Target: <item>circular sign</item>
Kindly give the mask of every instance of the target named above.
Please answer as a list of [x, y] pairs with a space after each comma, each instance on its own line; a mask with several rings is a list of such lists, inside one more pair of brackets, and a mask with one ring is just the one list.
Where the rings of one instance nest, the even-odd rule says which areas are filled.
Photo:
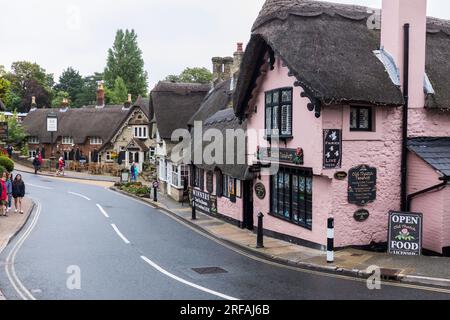
[[336, 172], [334, 176], [336, 180], [345, 180], [348, 176], [349, 175], [345, 172], [341, 171], [342, 172]]
[[261, 200], [264, 200], [266, 196], [266, 189], [264, 184], [262, 183], [257, 183], [255, 186], [255, 193], [257, 197]]
[[354, 214], [354, 219], [358, 222], [363, 222], [367, 220], [369, 218], [370, 214], [368, 210], [362, 209], [357, 211]]

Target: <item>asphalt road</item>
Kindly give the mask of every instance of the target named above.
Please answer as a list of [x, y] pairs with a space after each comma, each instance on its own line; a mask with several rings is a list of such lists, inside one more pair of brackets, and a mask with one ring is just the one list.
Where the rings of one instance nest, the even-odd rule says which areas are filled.
[[[1, 254], [0, 287], [7, 299], [56, 299], [61, 300], [84, 299], [176, 299], [210, 300], [215, 299], [267, 299], [272, 300], [303, 299], [450, 299], [450, 294], [408, 287], [402, 287], [383, 284], [381, 290], [368, 290], [365, 282], [317, 273], [310, 273], [262, 262], [240, 254], [214, 241], [178, 222], [162, 212], [147, 205], [101, 187], [24, 174], [28, 195], [36, 201], [38, 206], [22, 231]], [[220, 267], [227, 273], [201, 275], [192, 269], [205, 267]]]

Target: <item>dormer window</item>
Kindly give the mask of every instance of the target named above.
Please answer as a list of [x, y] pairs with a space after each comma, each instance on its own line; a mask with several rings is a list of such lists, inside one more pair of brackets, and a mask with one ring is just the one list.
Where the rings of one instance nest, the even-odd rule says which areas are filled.
[[39, 143], [39, 138], [36, 136], [31, 136], [29, 137], [28, 138], [28, 143], [31, 144], [39, 144], [40, 142]]
[[90, 144], [93, 145], [102, 145], [103, 143], [103, 141], [101, 137], [90, 137]]
[[62, 139], [62, 144], [66, 145], [70, 145], [74, 144], [74, 140], [73, 137], [69, 136], [63, 136]]
[[373, 109], [370, 107], [352, 106], [350, 109], [350, 131], [354, 131], [371, 132], [373, 131]]
[[265, 92], [265, 123], [266, 135], [268, 138], [273, 137], [288, 138], [292, 137], [292, 88], [285, 88]]

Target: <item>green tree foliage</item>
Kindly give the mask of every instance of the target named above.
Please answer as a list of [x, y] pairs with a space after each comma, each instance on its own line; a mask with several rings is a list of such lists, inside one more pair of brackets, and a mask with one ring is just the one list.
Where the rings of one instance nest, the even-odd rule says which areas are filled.
[[11, 67], [11, 72], [6, 73], [4, 77], [11, 83], [10, 91], [13, 97], [9, 100], [8, 109], [12, 110], [17, 109], [20, 111], [29, 111], [31, 104], [31, 97], [35, 96], [38, 107], [50, 106], [52, 90], [54, 83], [52, 74], [47, 74], [45, 70], [37, 64], [25, 61], [19, 61], [13, 63]]
[[[64, 70], [59, 79], [59, 83], [53, 88], [57, 91], [56, 96], [58, 96], [60, 92], [66, 92], [69, 96], [64, 98], [68, 98], [71, 102], [71, 107], [80, 107], [84, 104], [82, 104], [78, 101], [77, 96], [82, 90], [85, 83], [84, 82], [83, 78], [78, 71], [71, 67], [69, 67], [65, 70]], [[52, 100], [55, 101], [56, 97]], [[55, 105], [52, 103], [53, 107]]]
[[96, 92], [98, 85], [99, 81], [103, 80], [103, 73], [94, 73], [96, 74], [83, 78], [83, 86], [81, 90], [77, 93], [75, 98], [77, 106], [83, 106], [92, 105], [96, 103]]
[[201, 83], [206, 84], [211, 82], [212, 80], [212, 74], [208, 69], [195, 67], [196, 68], [187, 68], [179, 75], [171, 75], [167, 76], [165, 80], [168, 81], [174, 82], [191, 83]]
[[70, 95], [68, 92], [64, 91], [58, 91], [52, 101], [52, 108], [58, 108], [62, 107], [63, 99], [68, 99], [70, 102]]
[[144, 61], [142, 57], [142, 52], [138, 45], [137, 36], [134, 30], [129, 31], [128, 29], [124, 32], [122, 29], [117, 31], [114, 43], [112, 48], [108, 50], [107, 65], [105, 69], [104, 75], [106, 86], [111, 90], [114, 86], [115, 82], [118, 77], [122, 78], [127, 88], [133, 96], [139, 96], [137, 95], [147, 96], [148, 79], [148, 75], [144, 68]]
[[1, 100], [6, 104], [8, 104], [10, 96], [10, 92], [11, 82], [4, 78], [0, 76], [0, 100]]
[[128, 90], [123, 79], [119, 77], [115, 80], [113, 89], [107, 89], [106, 92], [107, 103], [114, 104], [122, 104], [127, 100], [128, 96]]
[[14, 170], [14, 162], [6, 156], [0, 156], [0, 167], [6, 168], [5, 169], [9, 172], [15, 171]]
[[8, 125], [8, 138], [6, 142], [9, 144], [17, 145], [21, 145], [25, 139], [27, 135], [23, 127], [18, 123], [17, 118], [17, 111], [16, 113], [15, 111], [13, 116], [8, 118], [6, 121]]

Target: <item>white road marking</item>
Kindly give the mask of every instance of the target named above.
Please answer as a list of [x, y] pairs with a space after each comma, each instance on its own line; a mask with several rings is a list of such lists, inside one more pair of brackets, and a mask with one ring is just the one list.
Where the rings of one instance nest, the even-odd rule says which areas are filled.
[[85, 199], [89, 201], [91, 201], [91, 199], [86, 196], [83, 195], [78, 193], [72, 192], [68, 192], [69, 194], [77, 196]]
[[130, 244], [130, 242], [119, 230], [115, 224], [111, 224], [111, 225], [120, 238], [127, 244]]
[[96, 205], [101, 212], [106, 218], [110, 218], [110, 217], [100, 204], [96, 204]]
[[12, 249], [8, 255], [6, 259], [5, 270], [8, 278], [14, 288], [19, 295], [23, 300], [37, 300], [30, 292], [22, 283], [18, 277], [15, 270], [15, 259], [17, 253], [36, 225], [38, 220], [41, 213], [42, 207], [39, 201], [33, 199], [37, 205], [36, 213], [31, 223], [24, 233], [17, 242]]
[[28, 183], [25, 185], [33, 187], [38, 188], [49, 190], [53, 190], [53, 188], [49, 187], [41, 186]]
[[155, 263], [146, 257], [145, 256], [141, 256], [141, 260], [142, 259], [152, 267], [161, 273], [177, 281], [192, 287], [199, 290], [221, 298], [227, 300], [240, 300], [238, 299], [221, 293], [201, 286], [188, 281], [181, 278], [165, 270]]

